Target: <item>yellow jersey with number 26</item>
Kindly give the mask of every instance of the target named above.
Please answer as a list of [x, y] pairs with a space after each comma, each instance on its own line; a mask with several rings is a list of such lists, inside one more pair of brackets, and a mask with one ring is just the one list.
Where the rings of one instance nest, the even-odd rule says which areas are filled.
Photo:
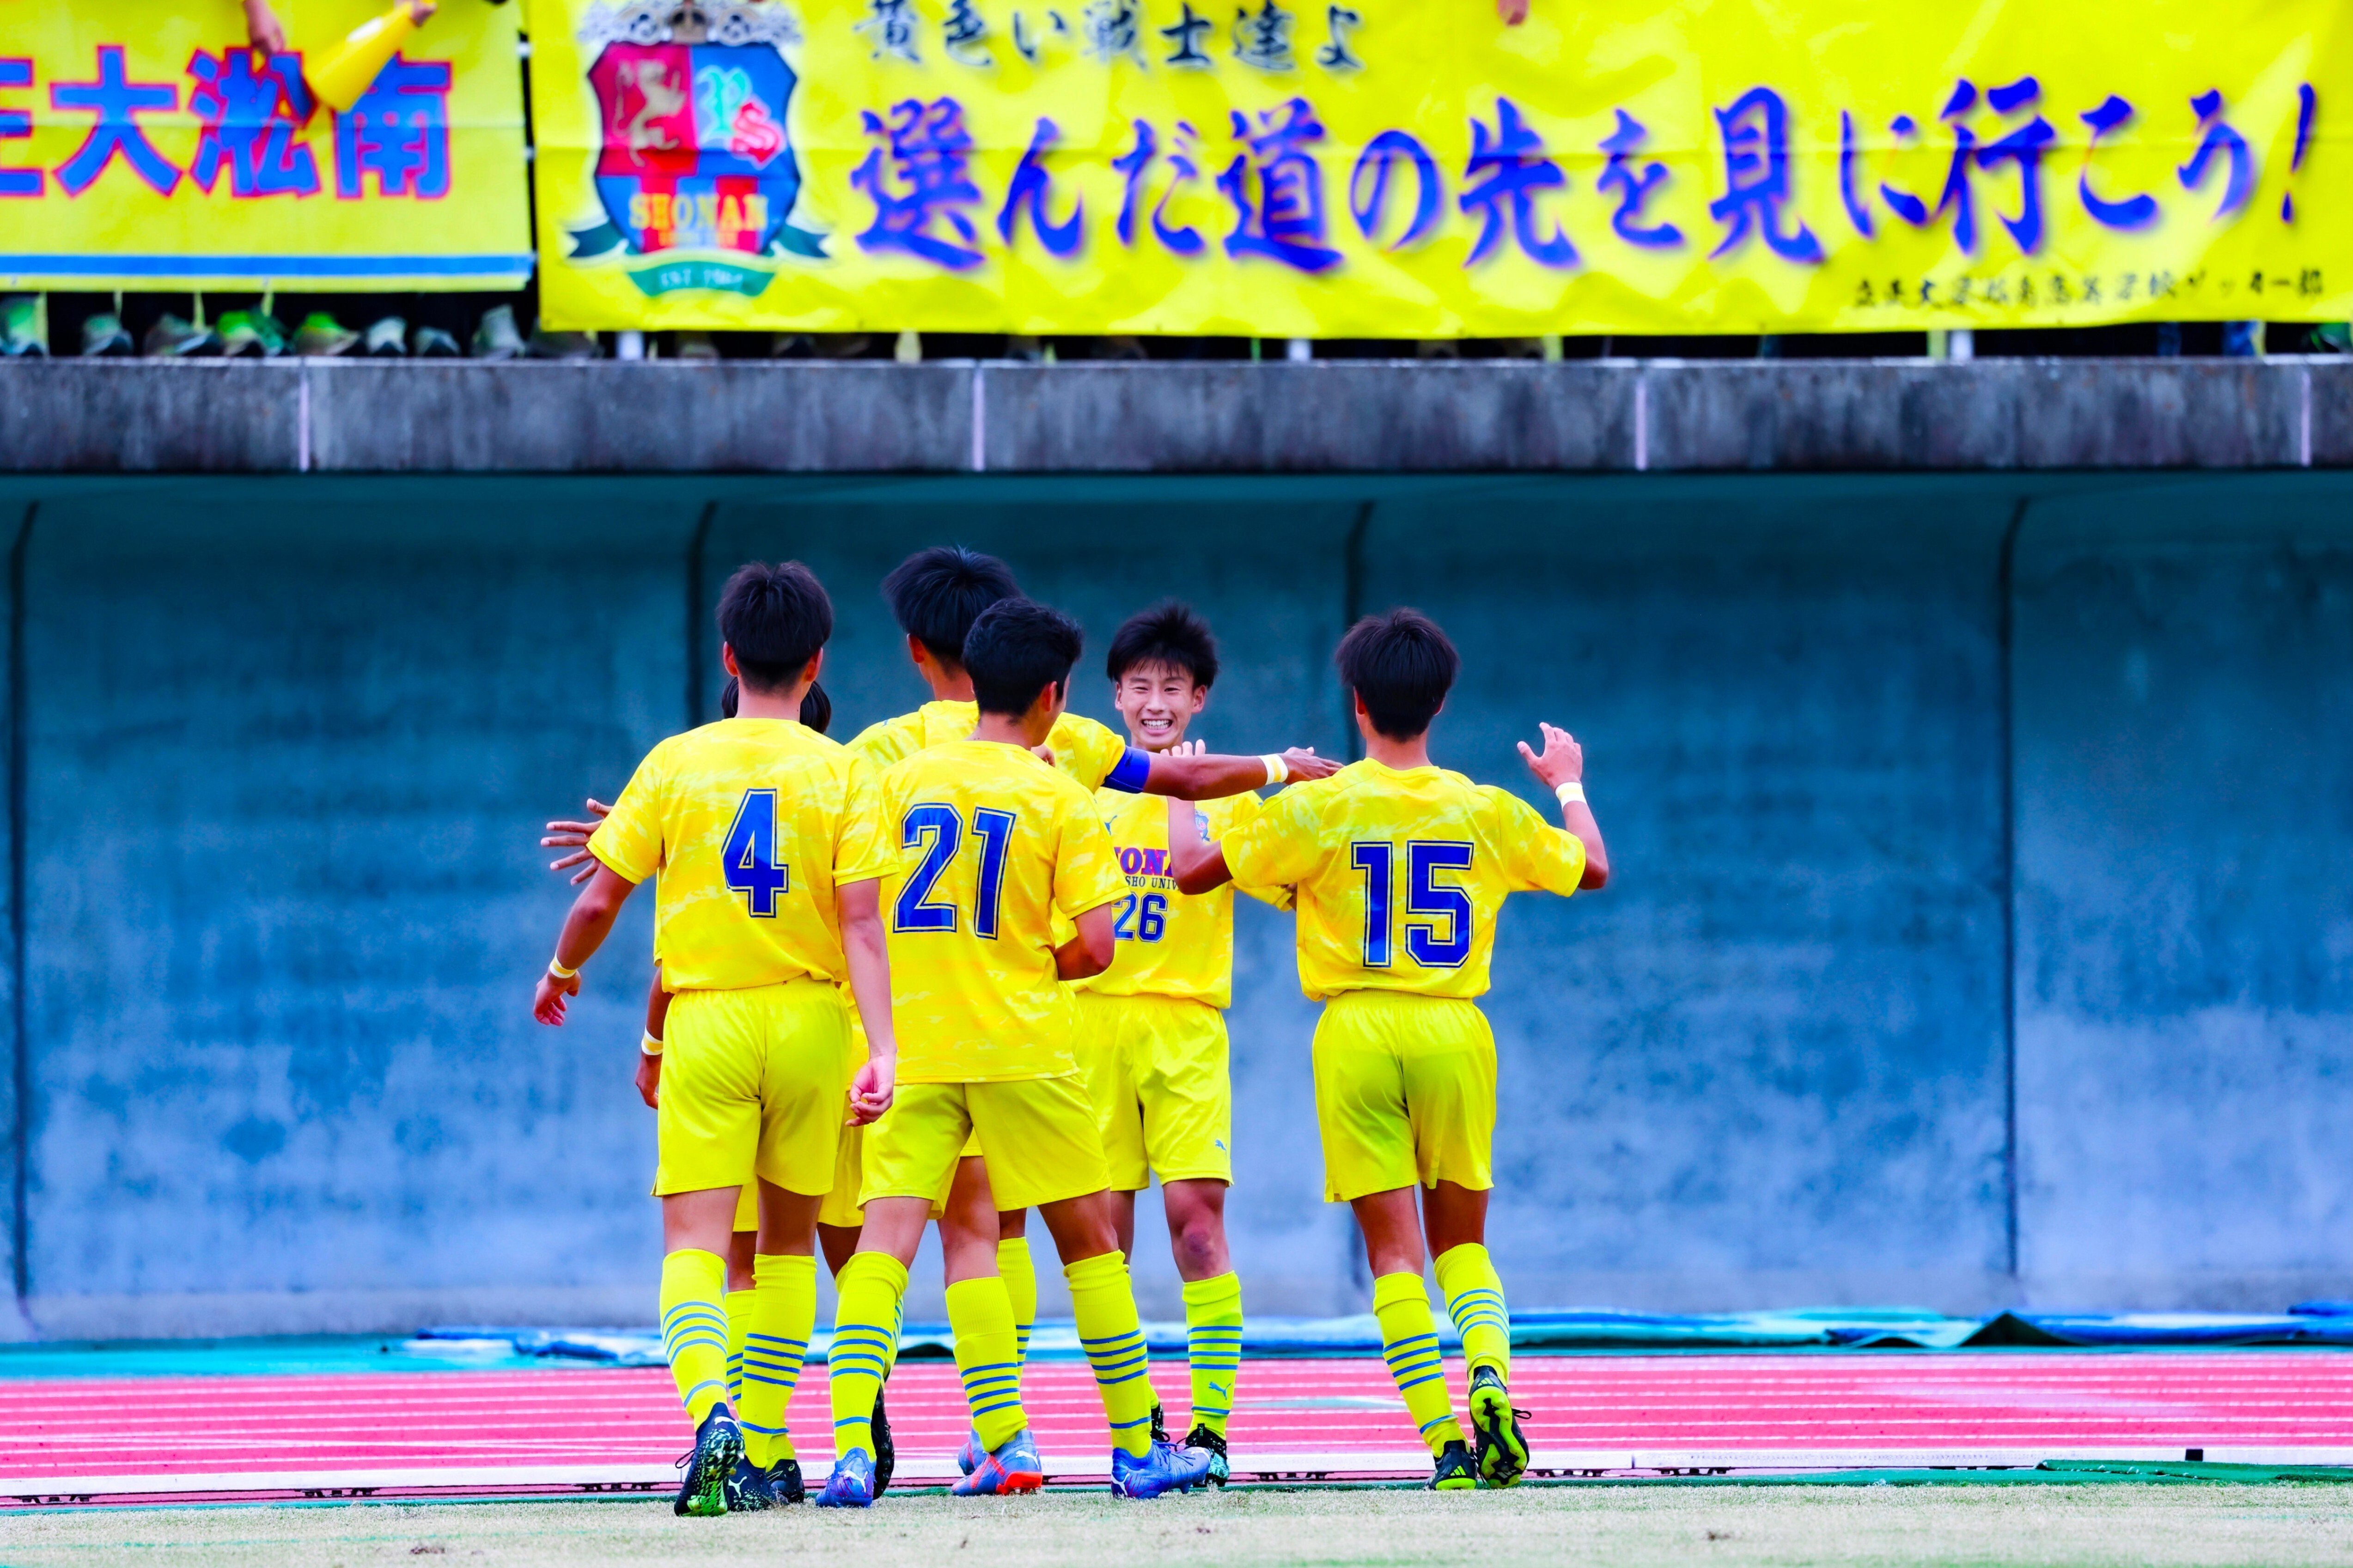
[[1057, 1077], [1074, 1072], [1072, 1003], [1053, 962], [1053, 921], [1118, 901], [1128, 890], [1092, 797], [1066, 774], [1023, 748], [1000, 742], [961, 741], [933, 746], [885, 770], [874, 787], [878, 828], [888, 863], [880, 894], [891, 963], [899, 1082], [984, 1082]]
[[602, 864], [635, 884], [659, 874], [654, 950], [669, 991], [741, 989], [807, 977], [837, 982], [846, 978], [836, 892], [838, 882], [874, 878], [885, 862], [874, 814], [872, 769], [837, 742], [788, 720], [733, 718], [664, 740], [645, 757], [587, 847]]
[[1573, 894], [1586, 868], [1583, 843], [1509, 793], [1434, 767], [1398, 771], [1366, 758], [1326, 778], [1287, 787], [1251, 821], [1222, 838], [1225, 861], [1237, 884], [1246, 889], [1290, 886], [1297, 889], [1299, 967], [1304, 994], [1318, 1001], [1351, 990], [1377, 990], [1468, 999], [1486, 993], [1497, 916], [1506, 894], [1525, 889]]
[[[1145, 994], [1197, 1000], [1220, 1009], [1230, 1005], [1233, 961], [1232, 885], [1200, 895], [1180, 894], [1167, 866], [1168, 805], [1165, 798], [1103, 790], [1095, 795], [1128, 886], [1114, 920], [1115, 956], [1109, 970], [1080, 984], [1080, 988], [1105, 995]], [[1258, 795], [1247, 793], [1196, 804], [1195, 826], [1208, 839], [1220, 838], [1258, 816], [1265, 805]], [[1243, 890], [1279, 909], [1290, 907], [1288, 889]]]

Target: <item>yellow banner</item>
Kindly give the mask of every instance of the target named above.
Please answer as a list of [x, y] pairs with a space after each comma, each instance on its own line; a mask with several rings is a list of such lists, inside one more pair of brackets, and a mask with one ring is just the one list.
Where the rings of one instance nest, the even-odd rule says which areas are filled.
[[531, 0], [543, 313], [551, 324], [1366, 337], [1837, 331], [2086, 324], [2140, 319], [2344, 320], [2353, 310], [2353, 10], [2338, 0], [2138, 0], [1857, 7], [1851, 0], [1589, 5], [1538, 0], [1525, 24], [1509, 27], [1481, 0]]
[[532, 272], [516, 8], [448, 0], [362, 88], [347, 113], [322, 104], [305, 75], [339, 55], [349, 34], [385, 10], [391, 0], [275, 0], [289, 52], [265, 56], [248, 47], [245, 15], [235, 0], [0, 0], [0, 285], [55, 289], [286, 289], [355, 290], [519, 287]]

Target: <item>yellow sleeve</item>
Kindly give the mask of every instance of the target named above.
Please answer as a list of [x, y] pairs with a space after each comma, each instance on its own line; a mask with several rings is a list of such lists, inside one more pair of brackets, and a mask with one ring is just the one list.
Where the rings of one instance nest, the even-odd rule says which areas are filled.
[[1493, 785], [1485, 789], [1497, 814], [1497, 840], [1504, 858], [1505, 876], [1514, 890], [1545, 890], [1566, 896], [1576, 892], [1587, 864], [1583, 842], [1562, 827], [1546, 822], [1523, 799]]
[[1062, 809], [1054, 876], [1053, 904], [1058, 913], [1071, 918], [1124, 898], [1129, 890], [1110, 835], [1090, 796], [1072, 800]]
[[[1258, 818], [1263, 812], [1266, 802], [1256, 794], [1247, 792], [1197, 806], [1197, 826], [1200, 827], [1205, 839], [1224, 837]], [[1243, 886], [1238, 883], [1239, 891], [1279, 910], [1290, 910], [1295, 906], [1296, 889], [1290, 886]]]
[[1049, 741], [1058, 766], [1091, 794], [1099, 789], [1127, 752], [1128, 741], [1095, 720], [1066, 712], [1057, 722]]
[[878, 772], [913, 754], [921, 747], [912, 726], [913, 715], [875, 722], [860, 731], [847, 743], [847, 749], [865, 760]]
[[663, 845], [662, 822], [667, 795], [664, 748], [659, 747], [642, 760], [608, 816], [593, 833], [587, 847], [602, 864], [633, 884], [644, 882], [661, 868]]
[[1221, 840], [1226, 864], [1237, 886], [1243, 889], [1292, 888], [1313, 874], [1320, 855], [1320, 817], [1314, 799], [1303, 789], [1285, 789], [1237, 830], [1227, 833]]
[[892, 862], [882, 830], [882, 811], [876, 770], [860, 756], [850, 756], [844, 781], [844, 805], [836, 838], [834, 874], [836, 884], [881, 878]]

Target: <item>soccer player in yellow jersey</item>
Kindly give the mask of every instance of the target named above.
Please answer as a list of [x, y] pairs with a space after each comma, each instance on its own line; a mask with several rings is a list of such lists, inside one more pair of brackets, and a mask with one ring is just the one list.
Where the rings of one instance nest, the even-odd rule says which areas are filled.
[[[638, 884], [659, 875], [655, 948], [670, 1001], [658, 1110], [658, 1173], [666, 1246], [659, 1302], [665, 1350], [696, 1436], [675, 1510], [706, 1515], [797, 1500], [802, 1488], [786, 1430], [790, 1397], [815, 1321], [815, 1220], [835, 1177], [841, 1125], [879, 1116], [891, 1100], [892, 1043], [888, 964], [874, 880], [886, 860], [866, 763], [794, 721], [832, 627], [831, 604], [806, 567], [748, 565], [730, 578], [718, 609], [724, 664], [741, 681], [739, 715], [662, 742], [641, 763], [590, 846], [599, 868], [575, 902], [533, 1001], [537, 1018], [559, 1026], [587, 963]], [[725, 1381], [728, 1328], [722, 1304], [725, 1250], [747, 1167], [757, 1175], [760, 1215], [750, 1330], [776, 1375], [745, 1379], [740, 1426]], [[870, 1042], [870, 1058], [853, 1073], [847, 1065], [848, 1014], [837, 982], [853, 984]]]
[[[1102, 1135], [1073, 1052], [1073, 1002], [1063, 982], [1101, 973], [1113, 955], [1113, 908], [1128, 890], [1091, 795], [1030, 751], [1050, 736], [1067, 702], [1068, 676], [1083, 642], [1076, 624], [1050, 608], [1018, 599], [997, 603], [974, 622], [962, 650], [979, 710], [971, 738], [923, 750], [883, 773], [876, 786], [883, 841], [897, 851], [881, 881], [893, 973], [892, 1016], [900, 1030], [897, 1104], [866, 1133], [863, 1228], [858, 1251], [841, 1275], [830, 1368], [838, 1458], [818, 1505], [866, 1507], [873, 1500], [871, 1411], [920, 1236], [971, 1134], [978, 1132], [997, 1203], [1009, 1208], [1039, 1207], [1061, 1255], [1077, 1321], [1112, 1430], [1113, 1494], [1146, 1498], [1204, 1480], [1209, 1456], [1152, 1440], [1148, 1357], [1109, 1205]], [[1012, 1306], [992, 1259], [961, 1265], [950, 1258], [947, 1301], [960, 1372], [985, 1460], [954, 1487], [958, 1496], [1035, 1490], [1044, 1478], [1021, 1404]], [[1057, 946], [1058, 919], [1076, 933]]]
[[[1514, 795], [1433, 766], [1427, 734], [1460, 668], [1456, 651], [1437, 626], [1414, 611], [1366, 618], [1346, 634], [1336, 657], [1368, 754], [1328, 779], [1284, 791], [1252, 821], [1208, 844], [1188, 832], [1189, 808], [1170, 806], [1177, 888], [1195, 894], [1223, 884], [1297, 889], [1299, 968], [1305, 994], [1326, 1004], [1314, 1039], [1314, 1070], [1328, 1200], [1350, 1202], [1364, 1235], [1387, 1362], [1436, 1460], [1433, 1485], [1443, 1489], [1516, 1483], [1529, 1458], [1509, 1393], [1510, 1331], [1500, 1281], [1483, 1244], [1496, 1101], [1495, 1052], [1490, 1026], [1472, 999], [1487, 991], [1496, 916], [1509, 891], [1599, 889], [1608, 879], [1607, 850], [1583, 795], [1581, 750], [1568, 734], [1546, 724], [1541, 754], [1521, 742], [1522, 758], [1560, 801], [1564, 826], [1555, 828]], [[1470, 1372], [1469, 1405], [1478, 1445], [1475, 1470], [1451, 1405], [1423, 1278], [1425, 1234]]]
[[[1110, 968], [1077, 985], [1079, 1054], [1103, 1131], [1121, 1250], [1133, 1258], [1136, 1194], [1158, 1175], [1187, 1321], [1191, 1426], [1184, 1444], [1211, 1454], [1210, 1479], [1221, 1485], [1229, 1474], [1225, 1433], [1239, 1370], [1243, 1312], [1224, 1226], [1224, 1197], [1232, 1179], [1229, 1047], [1222, 1011], [1231, 1002], [1233, 892], [1224, 887], [1197, 897], [1178, 893], [1167, 864], [1169, 811], [1163, 802], [1104, 790], [1096, 795], [1129, 889], [1114, 913], [1115, 953]], [[1219, 664], [1209, 627], [1187, 606], [1170, 602], [1129, 618], [1113, 637], [1106, 664], [1115, 702], [1135, 746], [1158, 753], [1184, 747], [1189, 722], [1204, 709]], [[1208, 803], [1198, 815], [1203, 832], [1219, 837], [1257, 816], [1261, 798], [1246, 793]], [[1258, 895], [1283, 909], [1291, 902], [1285, 890]]]

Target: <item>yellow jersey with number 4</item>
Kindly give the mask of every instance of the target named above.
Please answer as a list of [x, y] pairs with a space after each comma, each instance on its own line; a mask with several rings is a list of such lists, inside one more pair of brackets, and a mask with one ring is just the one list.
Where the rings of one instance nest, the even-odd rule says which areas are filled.
[[1075, 1071], [1072, 1005], [1053, 962], [1053, 924], [1121, 900], [1128, 890], [1092, 797], [1069, 776], [1026, 750], [1001, 742], [962, 741], [931, 746], [884, 771], [874, 786], [875, 807], [887, 863], [880, 895], [890, 954], [900, 1082], [980, 1082], [1056, 1077]]
[[885, 861], [874, 812], [874, 772], [837, 742], [788, 720], [733, 718], [664, 740], [643, 760], [587, 847], [601, 863], [634, 884], [658, 875], [655, 951], [668, 991], [742, 989], [807, 977], [834, 982], [846, 979], [836, 892], [837, 883], [878, 876]]
[[1299, 966], [1303, 992], [1318, 1000], [1353, 990], [1376, 990], [1457, 998], [1474, 998], [1488, 990], [1496, 918], [1506, 894], [1523, 889], [1573, 894], [1586, 868], [1582, 842], [1509, 793], [1432, 766], [1399, 772], [1366, 758], [1326, 778], [1287, 787], [1253, 819], [1222, 839], [1225, 860], [1237, 884], [1246, 889], [1293, 886], [1297, 894]]
[[[1147, 994], [1197, 1000], [1220, 1009], [1230, 1005], [1233, 960], [1232, 885], [1193, 896], [1179, 893], [1167, 866], [1168, 803], [1161, 797], [1098, 791], [1094, 801], [1105, 822], [1127, 886], [1114, 919], [1115, 955], [1111, 967], [1079, 987], [1103, 995]], [[1207, 839], [1219, 839], [1259, 816], [1265, 803], [1248, 793], [1196, 804], [1195, 827]], [[1289, 889], [1244, 889], [1277, 908], [1290, 907]]]
[[[869, 726], [848, 742], [850, 749], [867, 758], [879, 771], [937, 745], [968, 740], [977, 725], [977, 708], [974, 702], [933, 700], [914, 711]], [[1092, 792], [1118, 775], [1131, 748], [1117, 733], [1094, 720], [1066, 712], [1058, 719], [1046, 744], [1054, 754], [1054, 765]], [[1136, 773], [1135, 764], [1130, 761], [1128, 773]]]

